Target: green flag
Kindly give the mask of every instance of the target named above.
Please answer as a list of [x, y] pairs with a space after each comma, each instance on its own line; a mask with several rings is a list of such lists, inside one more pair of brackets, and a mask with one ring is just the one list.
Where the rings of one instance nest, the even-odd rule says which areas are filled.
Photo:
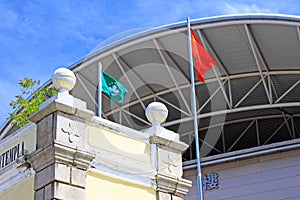
[[123, 103], [125, 95], [129, 92], [128, 91], [121, 83], [111, 76], [106, 73], [107, 72], [102, 71], [102, 92], [106, 93], [111, 99], [112, 101], [117, 102], [121, 104]]

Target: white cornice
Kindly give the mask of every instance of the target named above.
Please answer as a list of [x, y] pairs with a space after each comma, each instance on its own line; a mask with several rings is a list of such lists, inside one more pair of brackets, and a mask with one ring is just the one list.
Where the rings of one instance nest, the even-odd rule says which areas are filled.
[[1, 193], [24, 181], [28, 179], [34, 175], [35, 173], [32, 168], [23, 167], [17, 168], [17, 164], [15, 163], [9, 167], [5, 172], [1, 174], [0, 183], [0, 193]]

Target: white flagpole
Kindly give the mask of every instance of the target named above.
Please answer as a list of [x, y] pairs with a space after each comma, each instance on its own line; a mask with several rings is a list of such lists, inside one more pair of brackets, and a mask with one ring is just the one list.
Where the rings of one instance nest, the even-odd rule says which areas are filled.
[[191, 105], [193, 114], [194, 126], [194, 133], [196, 149], [196, 153], [197, 171], [197, 178], [198, 194], [199, 200], [203, 200], [202, 180], [201, 168], [200, 161], [200, 150], [199, 146], [198, 129], [197, 117], [196, 100], [195, 88], [194, 73], [193, 61], [192, 52], [191, 38], [190, 23], [190, 19], [188, 16], [187, 20], [187, 24], [188, 44], [188, 49], [189, 57], [190, 69], [191, 89], [191, 94], [192, 96], [191, 101]]
[[100, 61], [98, 64], [98, 117], [101, 117], [102, 109], [102, 65]]

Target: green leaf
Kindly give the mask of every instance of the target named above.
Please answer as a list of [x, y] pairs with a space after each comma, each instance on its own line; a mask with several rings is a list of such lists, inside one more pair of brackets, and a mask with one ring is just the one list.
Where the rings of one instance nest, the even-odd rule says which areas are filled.
[[[29, 122], [29, 116], [33, 114], [34, 112], [38, 111], [40, 105], [46, 100], [50, 98], [54, 95], [58, 93], [57, 92], [54, 88], [49, 88], [43, 87], [36, 91], [35, 90], [36, 86], [40, 85], [40, 80], [34, 80], [30, 78], [23, 78], [25, 79], [19, 81], [19, 85], [21, 86], [21, 92], [22, 94], [15, 97], [17, 99], [10, 101], [10, 105], [14, 110], [18, 109], [17, 112], [11, 113], [10, 116], [11, 121], [12, 119], [12, 124], [18, 127], [19, 127], [23, 126]], [[30, 99], [27, 100], [26, 97], [21, 96], [23, 95], [32, 95]]]

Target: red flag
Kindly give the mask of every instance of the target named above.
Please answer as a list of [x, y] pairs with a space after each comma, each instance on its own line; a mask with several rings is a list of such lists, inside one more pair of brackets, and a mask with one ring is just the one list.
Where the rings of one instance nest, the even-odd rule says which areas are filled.
[[205, 82], [204, 75], [209, 70], [216, 65], [216, 63], [215, 61], [206, 50], [202, 45], [194, 33], [192, 29], [190, 29], [191, 35], [192, 53], [193, 57], [194, 56], [197, 74], [198, 78], [200, 81], [201, 82]]

